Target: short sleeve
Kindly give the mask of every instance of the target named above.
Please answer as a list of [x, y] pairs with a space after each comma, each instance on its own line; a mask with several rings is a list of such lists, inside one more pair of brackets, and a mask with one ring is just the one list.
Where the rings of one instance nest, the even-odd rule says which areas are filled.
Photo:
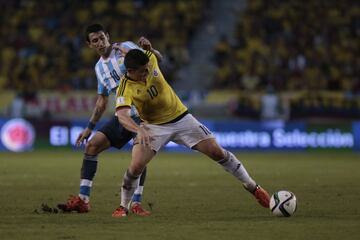
[[115, 106], [116, 108], [121, 107], [127, 106], [131, 107], [132, 103], [132, 93], [131, 89], [126, 86], [126, 80], [123, 80], [122, 83], [118, 88], [116, 93]]
[[95, 68], [95, 71], [97, 79], [97, 93], [100, 95], [109, 96], [110, 94], [109, 90], [105, 87], [101, 80], [102, 80], [102, 76], [101, 78], [99, 71]]

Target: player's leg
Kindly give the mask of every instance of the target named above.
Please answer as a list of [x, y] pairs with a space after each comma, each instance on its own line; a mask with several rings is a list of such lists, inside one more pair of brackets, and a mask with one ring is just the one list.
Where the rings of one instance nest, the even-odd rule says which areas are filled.
[[[143, 216], [147, 216], [150, 215], [150, 212], [144, 209], [143, 209], [141, 204], [144, 187], [145, 182], [146, 178], [147, 168], [145, 167], [142, 172], [134, 193], [130, 202], [130, 204], [129, 208], [131, 212], [137, 215]], [[124, 128], [123, 129], [128, 133], [122, 135], [128, 138], [134, 138], [137, 136], [136, 135], [128, 131]], [[135, 116], [131, 118], [138, 124], [139, 124], [141, 123], [141, 119], [139, 117]], [[128, 142], [130, 139], [126, 141]]]
[[136, 188], [133, 196], [131, 201], [134, 203], [141, 203], [143, 190], [146, 177], [147, 170], [146, 166], [141, 174], [138, 184], [137, 188]]
[[140, 144], [136, 144], [133, 148], [132, 153], [132, 159], [128, 169], [127, 170], [124, 175], [121, 190], [121, 200], [120, 207], [116, 209], [112, 215], [114, 217], [125, 217], [128, 213], [128, 208], [129, 204], [137, 186], [139, 178], [145, 168], [147, 163], [155, 156], [155, 152], [150, 148]]
[[243, 183], [244, 187], [250, 192], [254, 194], [255, 196], [263, 206], [267, 207], [269, 203], [269, 199], [268, 195], [265, 190], [259, 187], [253, 179], [249, 175], [247, 171], [241, 162], [237, 159], [235, 155], [228, 151], [222, 148], [216, 141], [214, 136], [209, 129], [198, 121], [190, 114], [188, 114], [175, 125], [180, 129], [173, 140], [178, 143], [189, 147], [193, 149], [203, 153], [208, 156], [222, 166], [228, 172], [234, 176]]
[[214, 138], [208, 138], [198, 143], [194, 146], [192, 148], [198, 151], [203, 153], [208, 156], [219, 164], [228, 172], [234, 176], [241, 181], [245, 188], [256, 197], [260, 204], [264, 207], [268, 208], [270, 199], [269, 194], [263, 189], [258, 185], [256, 183], [250, 176], [243, 164], [237, 159], [235, 155], [228, 151], [224, 149], [218, 144]]
[[90, 208], [90, 203], [89, 205], [90, 198], [90, 194], [92, 186], [93, 179], [96, 173], [97, 169], [97, 156], [103, 151], [109, 148], [111, 144], [107, 136], [103, 132], [97, 131], [95, 134], [86, 145], [85, 148], [83, 160], [81, 170], [80, 183], [80, 187], [78, 196], [71, 196], [65, 204], [58, 204], [58, 208], [62, 210], [67, 212], [76, 211], [80, 213], [88, 212]]
[[[122, 187], [122, 191], [124, 192], [124, 196], [122, 196], [122, 200], [121, 205], [123, 206], [127, 206], [128, 202], [130, 201], [130, 197], [132, 197], [136, 187], [137, 182], [132, 180], [133, 179], [138, 179], [140, 175], [141, 175], [147, 164], [155, 155], [155, 152], [150, 148], [140, 144], [136, 144], [133, 148], [132, 153], [132, 159], [128, 169], [125, 174], [124, 177]], [[126, 193], [128, 192], [129, 190], [131, 194]]]
[[225, 150], [221, 147], [219, 145], [214, 138], [209, 138], [211, 139], [206, 139], [200, 142], [194, 146], [192, 148], [206, 155], [217, 162], [218, 164], [222, 165], [225, 170], [233, 175], [242, 182], [246, 189], [255, 189], [256, 185], [255, 181], [251, 178], [241, 162], [230, 152]]
[[[117, 117], [115, 115], [109, 123], [109, 127], [101, 129], [110, 141], [110, 145], [119, 149], [126, 145], [129, 141], [135, 137], [135, 134], [129, 131], [120, 124]], [[146, 167], [140, 177], [140, 181], [137, 181], [136, 190], [136, 194], [132, 198], [132, 202], [129, 207], [132, 212], [137, 215], [144, 216], [150, 215], [150, 212], [142, 208], [141, 201], [146, 175]], [[132, 116], [133, 120], [140, 125], [141, 120], [138, 116]]]
[[97, 171], [98, 157], [99, 154], [110, 147], [111, 144], [107, 136], [101, 131], [97, 131], [95, 134], [86, 145], [84, 155], [81, 171], [80, 187], [79, 196], [82, 200], [88, 203], [90, 199], [90, 194], [92, 186], [93, 180]]
[[143, 208], [141, 203], [145, 180], [146, 178], [147, 168], [145, 167], [139, 178], [137, 186], [131, 200], [129, 204], [129, 208], [131, 212], [137, 215], [142, 216], [147, 216], [151, 214], [152, 213], [148, 211]]
[[121, 200], [120, 207], [115, 210], [112, 216], [115, 217], [122, 217], [126, 216], [128, 212], [127, 208], [130, 200], [134, 193], [136, 185], [140, 175], [144, 170], [147, 164], [164, 145], [168, 143], [173, 133], [172, 130], [165, 129], [165, 131], [162, 126], [147, 124], [147, 126], [151, 139], [151, 147], [145, 146], [138, 143], [135, 138], [134, 145], [132, 151], [132, 159], [130, 164], [125, 174], [124, 173], [123, 181], [121, 189]]
[[[132, 133], [128, 131], [119, 124], [117, 117], [114, 116], [101, 127], [85, 146], [84, 156], [81, 169], [80, 188], [78, 196], [70, 196], [69, 200], [64, 204], [59, 204], [58, 207], [65, 211], [70, 211], [87, 212], [90, 208], [89, 206], [90, 194], [93, 182], [93, 179], [96, 173], [97, 169], [98, 158], [98, 154], [112, 146], [120, 149], [132, 139], [133, 137]], [[137, 118], [136, 121], [140, 121]]]

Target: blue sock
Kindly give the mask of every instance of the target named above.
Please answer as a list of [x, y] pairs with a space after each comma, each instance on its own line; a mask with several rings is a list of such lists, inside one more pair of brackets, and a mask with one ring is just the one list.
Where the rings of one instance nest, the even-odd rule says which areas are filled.
[[92, 186], [92, 181], [85, 179], [81, 179], [80, 184], [79, 196], [82, 200], [86, 202], [86, 203], [89, 202], [91, 188]]
[[97, 168], [97, 155], [92, 155], [84, 154], [83, 165], [82, 163], [81, 173], [80, 188], [79, 193], [79, 197], [85, 201], [85, 202], [89, 202], [89, 199], [92, 185], [92, 181], [95, 175]]
[[135, 190], [135, 191], [132, 197], [132, 202], [136, 202], [141, 203], [143, 190], [146, 177], [147, 168], [145, 168], [142, 173], [139, 180], [139, 184]]
[[134, 194], [132, 198], [132, 202], [136, 202], [140, 203], [141, 201], [142, 195], [140, 194]]

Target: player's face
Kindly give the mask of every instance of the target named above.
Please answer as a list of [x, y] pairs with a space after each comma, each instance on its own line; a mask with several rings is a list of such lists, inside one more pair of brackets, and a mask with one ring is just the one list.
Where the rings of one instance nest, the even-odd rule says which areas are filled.
[[90, 48], [94, 49], [99, 55], [104, 56], [108, 55], [109, 51], [110, 48], [111, 50], [111, 45], [109, 41], [109, 35], [104, 33], [103, 31], [101, 31], [97, 32], [91, 33], [88, 35], [89, 39], [88, 44]]
[[140, 81], [144, 81], [145, 82], [147, 77], [149, 73], [148, 66], [148, 64], [145, 65], [133, 70], [130, 70], [129, 73], [131, 73], [133, 79]]

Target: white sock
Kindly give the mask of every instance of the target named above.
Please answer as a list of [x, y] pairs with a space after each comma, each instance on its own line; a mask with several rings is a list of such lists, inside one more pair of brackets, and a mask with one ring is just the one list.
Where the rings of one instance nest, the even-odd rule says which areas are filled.
[[143, 191], [144, 186], [143, 188], [143, 186], [138, 186], [135, 191], [134, 194], [137, 194], [142, 195]]
[[92, 181], [87, 179], [81, 179], [80, 182], [80, 191], [78, 195], [85, 203], [88, 203], [90, 199], [90, 193], [92, 185]]
[[225, 154], [225, 158], [217, 162], [221, 165], [222, 165], [225, 170], [230, 173], [243, 183], [246, 189], [250, 191], [255, 190], [256, 186], [256, 182], [251, 178], [243, 165], [236, 157], [235, 155], [228, 151], [226, 151]]
[[139, 180], [139, 176], [134, 176], [127, 171], [125, 172], [123, 179], [123, 183], [121, 189], [121, 201], [120, 205], [125, 208], [128, 208], [128, 205], [134, 193], [135, 189], [138, 185]]
[[[143, 190], [144, 187], [139, 185], [138, 185], [136, 189], [135, 190], [134, 195], [133, 193], [132, 200], [130, 200], [134, 203], [141, 203], [141, 201]], [[140, 178], [139, 179], [140, 181]]]

